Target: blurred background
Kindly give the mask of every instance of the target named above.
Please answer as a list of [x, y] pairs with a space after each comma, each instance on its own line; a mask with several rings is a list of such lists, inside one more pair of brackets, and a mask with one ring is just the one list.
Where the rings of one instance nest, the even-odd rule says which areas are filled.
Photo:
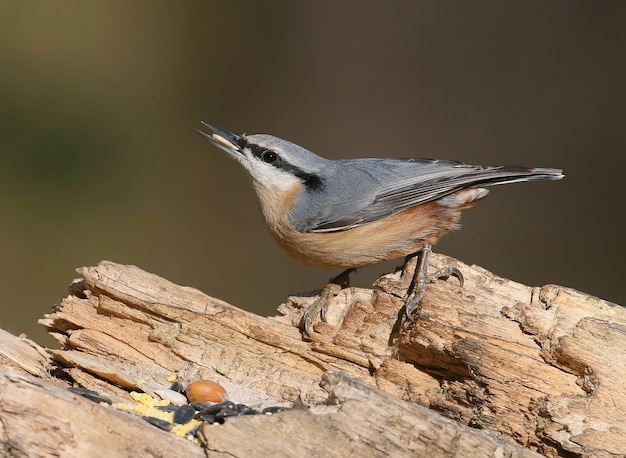
[[[567, 175], [564, 181], [530, 183], [495, 188], [488, 198], [463, 215], [464, 230], [445, 236], [434, 250], [529, 285], [562, 284], [626, 305], [624, 282], [626, 195], [624, 174], [626, 137], [626, 2], [616, 1], [362, 1], [209, 1], [127, 0], [50, 2], [21, 0], [0, 2], [0, 327], [52, 344], [36, 321], [64, 296], [77, 268], [106, 259], [134, 265], [258, 313], [271, 315], [288, 294], [319, 288], [334, 272], [299, 265], [280, 250], [266, 230], [247, 173], [194, 131], [202, 118], [238, 133], [272, 133], [332, 159], [366, 156], [449, 158], [471, 163], [562, 167]], [[352, 282], [363, 287], [401, 261], [359, 271]]]

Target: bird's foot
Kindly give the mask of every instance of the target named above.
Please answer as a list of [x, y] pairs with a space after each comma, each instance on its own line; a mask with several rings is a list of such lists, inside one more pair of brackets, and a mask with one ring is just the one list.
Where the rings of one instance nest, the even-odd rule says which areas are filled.
[[334, 278], [331, 278], [318, 297], [305, 311], [300, 325], [306, 336], [311, 336], [313, 331], [312, 326], [313, 321], [319, 317], [326, 323], [326, 315], [330, 301], [340, 293], [342, 289], [349, 286], [349, 275], [357, 269], [351, 268], [344, 271]]
[[422, 300], [426, 292], [426, 285], [442, 279], [446, 280], [450, 277], [456, 277], [459, 281], [461, 287], [463, 287], [464, 279], [461, 271], [454, 267], [446, 267], [439, 270], [431, 275], [427, 275], [427, 271], [429, 259], [432, 252], [431, 245], [427, 245], [417, 254], [420, 256], [406, 302], [400, 325], [401, 329], [404, 329], [405, 325], [414, 321], [417, 315], [417, 311]]

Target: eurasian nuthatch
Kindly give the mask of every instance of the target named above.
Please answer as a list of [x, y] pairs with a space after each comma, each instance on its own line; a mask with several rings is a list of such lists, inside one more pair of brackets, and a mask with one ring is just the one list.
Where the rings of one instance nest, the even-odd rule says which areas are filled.
[[[212, 124], [201, 121], [212, 133], [199, 132], [245, 167], [250, 174], [268, 227], [275, 240], [293, 257], [311, 266], [331, 268], [357, 268], [422, 252], [422, 258], [416, 272], [415, 289], [406, 306], [406, 317], [410, 319], [424, 293], [426, 282], [432, 279], [426, 275], [427, 261], [431, 246], [445, 233], [459, 228], [460, 212], [488, 194], [487, 186], [535, 180], [557, 180], [564, 177], [560, 169], [507, 166], [476, 166], [448, 160], [371, 158], [340, 160], [326, 159], [288, 141], [270, 135], [260, 134], [239, 136]], [[447, 269], [435, 277], [455, 275], [462, 281], [462, 275], [455, 269]], [[307, 332], [312, 317], [310, 313], [304, 326]]]

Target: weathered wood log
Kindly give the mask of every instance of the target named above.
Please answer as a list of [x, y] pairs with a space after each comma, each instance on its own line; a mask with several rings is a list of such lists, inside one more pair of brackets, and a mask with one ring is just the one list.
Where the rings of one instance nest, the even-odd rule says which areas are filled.
[[460, 457], [479, 456], [534, 457], [540, 456], [529, 450], [514, 446], [483, 432], [475, 430], [443, 417], [421, 406], [405, 402], [396, 397], [337, 372], [327, 372], [322, 375], [323, 385], [329, 394], [330, 405], [318, 406], [307, 411], [293, 410], [268, 418], [255, 416], [244, 422], [239, 421], [227, 422], [217, 435], [213, 426], [205, 425], [203, 432], [209, 450], [227, 453], [233, 450], [239, 450], [238, 456], [275, 456], [278, 450], [282, 456], [331, 457], [359, 456], [376, 457], [401, 456], [456, 456]]
[[139, 417], [125, 412], [100, 406], [67, 390], [67, 384], [54, 380], [44, 380], [12, 371], [0, 370], [0, 435], [2, 456], [19, 457], [121, 457], [125, 456], [200, 457], [206, 456], [202, 449], [185, 440], [172, 440], [173, 436], [151, 426]]
[[[345, 447], [360, 453], [400, 455], [419, 452], [442, 456], [463, 456], [471, 445], [476, 456], [527, 456], [530, 448], [549, 456], [620, 456], [626, 453], [626, 383], [621, 376], [626, 368], [626, 309], [558, 285], [531, 288], [496, 276], [476, 266], [467, 266], [442, 256], [432, 256], [432, 269], [451, 264], [461, 269], [467, 281], [462, 289], [453, 281], [430, 284], [415, 322], [405, 329], [396, 327], [414, 265], [377, 280], [376, 289], [345, 288], [332, 300], [326, 322], [317, 322], [311, 339], [303, 339], [298, 327], [304, 307], [316, 297], [292, 297], [279, 308], [282, 316], [266, 318], [248, 313], [191, 288], [181, 287], [132, 266], [103, 262], [95, 267], [78, 269], [81, 278], [72, 285], [71, 294], [42, 322], [63, 348], [49, 351], [58, 375], [121, 400], [133, 389], [153, 394], [175, 376], [185, 383], [205, 377], [223, 383], [234, 401], [266, 405], [299, 399], [315, 408], [280, 413], [272, 417], [236, 417], [219, 426], [202, 427], [206, 451], [245, 457], [250, 450], [263, 450], [286, 456], [347, 454]], [[32, 356], [20, 364], [9, 363], [17, 372], [35, 366], [40, 376], [51, 363]], [[29, 448], [5, 427], [0, 435], [3, 441]], [[14, 372], [1, 374], [4, 389], [18, 383]], [[337, 387], [356, 386], [353, 397], [337, 395]], [[0, 421], [5, 422], [7, 401], [4, 395], [0, 396]], [[36, 413], [27, 396], [20, 408]], [[91, 435], [74, 436], [71, 440], [92, 442]], [[340, 407], [325, 407], [329, 400], [338, 400]], [[340, 372], [361, 382], [354, 381], [327, 371]], [[20, 411], [14, 399], [10, 411]], [[145, 423], [159, 435], [168, 435]], [[443, 420], [439, 413], [455, 421]]]

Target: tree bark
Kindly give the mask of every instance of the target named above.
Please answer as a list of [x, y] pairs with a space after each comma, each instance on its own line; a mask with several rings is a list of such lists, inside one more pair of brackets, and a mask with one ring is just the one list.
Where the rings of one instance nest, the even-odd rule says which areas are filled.
[[[259, 317], [188, 287], [182, 287], [135, 267], [103, 261], [98, 266], [78, 269], [81, 278], [72, 283], [70, 294], [42, 321], [62, 349], [46, 349], [6, 333], [0, 334], [0, 437], [6, 451], [18, 456], [82, 456], [105, 445], [111, 456], [145, 455], [174, 456], [210, 455], [335, 456], [361, 455], [506, 456], [623, 456], [626, 451], [626, 314], [624, 308], [555, 284], [534, 288], [495, 276], [479, 267], [464, 265], [454, 259], [432, 255], [431, 269], [453, 264], [466, 276], [463, 289], [454, 279], [430, 284], [415, 321], [401, 330], [397, 324], [415, 266], [413, 261], [399, 271], [379, 278], [374, 289], [345, 288], [331, 301], [326, 322], [314, 322], [312, 337], [304, 340], [298, 327], [304, 310], [316, 297], [291, 297], [279, 307], [279, 317]], [[170, 385], [173, 376], [185, 384], [202, 378], [221, 382], [234, 402], [266, 406], [299, 400], [307, 406], [269, 416], [243, 416], [229, 419], [222, 425], [202, 425], [203, 448], [160, 430], [130, 414], [92, 403], [67, 391], [67, 379], [117, 400], [127, 400], [130, 389], [151, 394]]]

